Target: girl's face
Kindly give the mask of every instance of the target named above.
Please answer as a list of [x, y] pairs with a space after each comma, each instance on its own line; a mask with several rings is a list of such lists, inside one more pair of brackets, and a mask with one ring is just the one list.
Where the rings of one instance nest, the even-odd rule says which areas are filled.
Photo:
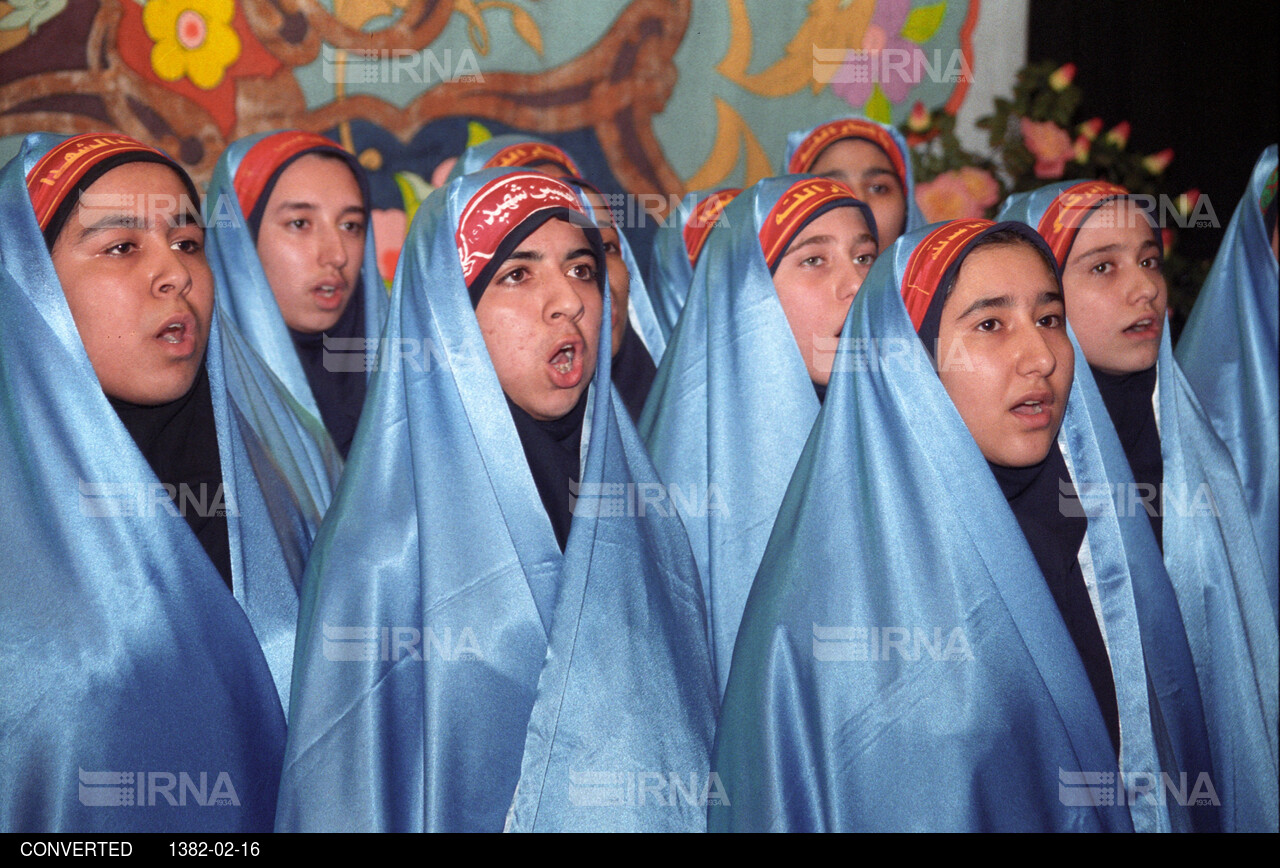
[[987, 461], [1007, 467], [1031, 466], [1045, 460], [1061, 426], [1073, 375], [1074, 353], [1066, 332], [1063, 300], [1054, 275], [1033, 248], [1022, 244], [996, 244], [977, 248], [963, 260], [954, 289], [943, 307], [937, 356], [941, 381]]
[[904, 231], [907, 211], [906, 192], [888, 156], [876, 145], [863, 139], [843, 139], [824, 149], [812, 166], [809, 172], [842, 182], [852, 190], [857, 198], [869, 205], [876, 222], [880, 251], [887, 249]]
[[780, 258], [773, 280], [779, 299], [812, 381], [820, 386], [828, 383], [840, 333], [852, 302], [877, 254], [876, 240], [860, 210], [855, 207], [837, 207], [816, 218], [803, 229]]
[[1146, 215], [1129, 200], [1117, 199], [1103, 204], [1090, 215], [1077, 233], [1062, 275], [1067, 316], [1090, 365], [1112, 375], [1132, 373], [1148, 369], [1156, 363], [1167, 311], [1167, 287], [1162, 271], [1162, 254]]
[[173, 170], [157, 163], [133, 162], [112, 169], [88, 187], [50, 251], [53, 263], [87, 354], [105, 394], [138, 405], [157, 405], [176, 400], [190, 390], [207, 349], [213, 309], [214, 281], [204, 253], [204, 232], [186, 187]]
[[528, 236], [502, 264], [484, 291], [476, 308], [477, 319], [502, 389], [512, 401], [536, 419], [546, 421], [561, 418], [574, 407], [594, 376], [604, 304], [597, 280], [598, 267], [594, 253], [582, 229], [560, 219], [550, 219]]
[[264, 209], [256, 247], [269, 283], [287, 326], [297, 332], [315, 334], [333, 327], [340, 319], [357, 287], [363, 260], [368, 219], [359, 185], [348, 166], [338, 158], [308, 153], [289, 165], [279, 178]]

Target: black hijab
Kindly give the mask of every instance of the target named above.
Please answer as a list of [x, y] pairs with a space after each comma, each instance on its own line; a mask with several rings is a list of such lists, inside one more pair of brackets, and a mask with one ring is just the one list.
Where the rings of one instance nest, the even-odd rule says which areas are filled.
[[656, 376], [656, 367], [646, 347], [628, 321], [620, 348], [612, 360], [611, 378], [633, 421], [638, 421]]
[[[364, 286], [358, 279], [355, 288], [343, 314], [333, 327], [322, 333], [302, 333], [289, 328], [289, 333], [326, 428], [344, 459], [348, 456], [363, 407], [367, 388], [367, 378], [364, 370], [335, 370], [326, 365], [325, 341], [329, 338], [352, 339], [363, 338], [365, 334]], [[345, 359], [353, 355], [341, 352], [334, 357]], [[347, 340], [340, 347], [352, 346]]]
[[232, 587], [230, 545], [222, 471], [207, 366], [202, 362], [194, 382], [186, 394], [171, 402], [154, 406], [137, 405], [108, 396], [108, 400], [187, 523], [218, 570], [228, 588]]
[[1158, 428], [1156, 423], [1153, 399], [1158, 368], [1154, 365], [1146, 370], [1128, 374], [1109, 374], [1090, 366], [1107, 410], [1124, 450], [1136, 483], [1144, 487], [1137, 493], [1142, 497], [1153, 496], [1147, 503], [1147, 513], [1158, 544], [1162, 547], [1162, 498], [1163, 462]]

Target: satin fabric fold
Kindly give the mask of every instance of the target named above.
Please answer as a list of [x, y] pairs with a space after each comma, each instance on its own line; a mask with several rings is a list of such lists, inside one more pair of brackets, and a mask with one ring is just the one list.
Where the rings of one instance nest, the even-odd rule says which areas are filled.
[[[448, 176], [448, 182], [486, 168], [494, 168], [489, 164], [497, 158], [504, 159], [504, 167], [524, 167], [546, 161], [555, 155], [547, 149], [561, 154], [570, 164], [566, 167], [572, 174], [588, 181], [572, 157], [548, 141], [530, 135], [508, 134], [494, 137], [480, 144], [465, 149]], [[644, 276], [638, 266], [622, 228], [617, 226], [621, 252], [629, 273], [631, 284], [628, 307], [628, 317], [632, 327], [640, 338], [655, 364], [659, 364], [666, 348], [668, 334], [663, 329], [650, 294], [646, 289]], [[592, 206], [584, 196], [580, 196], [589, 215], [593, 215]], [[516, 151], [522, 145], [529, 145], [529, 151]], [[607, 203], [612, 194], [604, 194]]]
[[[906, 263], [927, 230], [906, 234], [876, 262], [854, 301], [840, 341], [828, 394], [789, 487], [742, 620], [712, 764], [724, 782], [728, 804], [710, 807], [712, 830], [951, 831], [1110, 831], [1217, 827], [1213, 809], [1180, 810], [1149, 798], [1127, 799], [1112, 745], [1083, 666], [1030, 549], [990, 469], [951, 401], [912, 325], [900, 294]], [[1134, 521], [1103, 502], [1091, 505], [1082, 565], [1092, 582], [1116, 684], [1123, 743], [1119, 766], [1127, 772], [1196, 780], [1208, 769], [1198, 692], [1172, 592], [1153, 546], [1131, 553]], [[1107, 482], [1106, 465], [1078, 387], [1072, 389], [1059, 441], [1076, 486]], [[1114, 804], [1090, 788], [1108, 783]]]
[[679, 519], [669, 511], [629, 509], [636, 488], [657, 489], [657, 476], [616, 392], [609, 384], [610, 354], [600, 353], [588, 402], [581, 481], [568, 544], [562, 556], [533, 480], [462, 279], [455, 233], [463, 209], [483, 184], [505, 173], [490, 169], [455, 180], [426, 199], [411, 226], [393, 292], [385, 338], [393, 345], [430, 348], [429, 359], [379, 359], [362, 428], [309, 567], [300, 626], [292, 723], [283, 776], [278, 827], [284, 830], [482, 831], [517, 830], [698, 830], [705, 827], [705, 801], [674, 793], [664, 801], [637, 792], [641, 780], [707, 784], [715, 699], [697, 572]]
[[[905, 173], [904, 186], [906, 201], [906, 212], [903, 231], [904, 235], [926, 225], [926, 220], [916, 201], [911, 152], [902, 135], [896, 128], [862, 118], [855, 119], [869, 123], [874, 123], [882, 129], [897, 147], [897, 159], [890, 153], [891, 162], [901, 162]], [[792, 170], [788, 168], [796, 152], [813, 133], [830, 122], [825, 122], [803, 130], [794, 131], [788, 134], [786, 150], [779, 172], [784, 174]], [[830, 141], [831, 145], [842, 139], [838, 138]], [[872, 142], [878, 146], [883, 147], [879, 142]]]
[[206, 358], [229, 531], [233, 592], [227, 586], [156, 477], [99, 386], [36, 223], [23, 178], [33, 164], [63, 137], [35, 134], [0, 172], [0, 265], [4, 273], [0, 295], [0, 495], [14, 507], [0, 524], [0, 546], [9, 554], [0, 595], [0, 681], [6, 688], [0, 720], [0, 784], [5, 791], [0, 827], [12, 831], [134, 832], [260, 832], [272, 829], [284, 740], [300, 579], [312, 540], [295, 492], [279, 468], [290, 464], [254, 426], [290, 415], [288, 395], [265, 386], [271, 382], [232, 325], [214, 313]]
[[763, 254], [759, 233], [775, 204], [802, 175], [767, 179], [740, 193], [723, 211], [724, 224], [711, 233], [695, 270], [689, 294], [638, 426], [663, 482], [683, 496], [674, 500], [688, 531], [708, 605], [708, 632], [712, 642], [718, 683], [722, 694], [743, 608], [784, 493], [820, 405], [797, 342], [789, 326]]
[[[1222, 826], [1225, 831], [1276, 831], [1280, 802], [1278, 730], [1280, 723], [1280, 649], [1245, 493], [1228, 452], [1175, 359], [1167, 326], [1163, 332], [1157, 362], [1156, 408], [1163, 472], [1163, 565], [1177, 596], [1203, 699], [1217, 788], [1222, 805]], [[1129, 495], [1135, 479], [1098, 388], [1077, 345], [1077, 385], [1101, 442], [1114, 498], [1149, 525], [1146, 509]], [[1000, 219], [1018, 220], [1036, 228], [1056, 197], [1077, 182], [1066, 182], [1011, 197], [1002, 208]]]
[[[691, 220], [696, 220], [710, 197], [732, 194], [736, 196], [740, 191], [731, 189], [704, 192], [686, 196], [679, 208], [674, 209], [654, 233], [650, 270], [647, 285], [654, 310], [663, 333], [669, 338], [678, 320], [688, 294], [693, 275], [693, 267], [686, 232]], [[701, 245], [698, 250], [699, 255], [712, 226], [702, 229]], [[723, 212], [723, 206], [719, 206], [715, 219], [717, 226]]]
[[[261, 133], [232, 142], [219, 159], [210, 182], [205, 204], [207, 255], [215, 276], [218, 306], [225, 319], [234, 322], [248, 347], [289, 395], [298, 432], [277, 429], [275, 433], [294, 441], [305, 439], [313, 460], [296, 464], [287, 471], [296, 488], [306, 493], [305, 508], [318, 527], [342, 470], [342, 461], [322, 420], [321, 414], [292, 338], [272, 292], [234, 186], [237, 171], [247, 152], [258, 142], [275, 133]], [[364, 306], [364, 347], [335, 346], [333, 356], [335, 363], [364, 365], [365, 358], [372, 360], [386, 315], [389, 296], [378, 274], [372, 225], [367, 228], [360, 276], [361, 302]]]
[[1245, 492], [1268, 585], [1272, 617], [1277, 617], [1280, 588], [1280, 542], [1277, 529], [1280, 525], [1280, 358], [1277, 347], [1280, 313], [1277, 289], [1280, 279], [1259, 203], [1265, 188], [1277, 169], [1277, 145], [1271, 145], [1258, 159], [1246, 190], [1230, 222], [1217, 255], [1177, 345], [1175, 358], [1236, 464]]

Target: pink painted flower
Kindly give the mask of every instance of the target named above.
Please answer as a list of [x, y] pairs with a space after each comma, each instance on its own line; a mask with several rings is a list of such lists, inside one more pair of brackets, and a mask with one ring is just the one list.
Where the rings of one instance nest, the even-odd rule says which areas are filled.
[[407, 234], [408, 223], [405, 211], [398, 209], [372, 209], [372, 224], [379, 275], [388, 286], [393, 280], [400, 253]]
[[966, 166], [958, 170], [957, 174], [959, 180], [975, 203], [985, 209], [996, 205], [1000, 198], [999, 186], [993, 176], [987, 171], [974, 167]]
[[910, 0], [878, 0], [872, 19], [865, 32], [860, 48], [849, 52], [831, 84], [831, 90], [855, 108], [862, 108], [871, 97], [875, 85], [879, 84], [884, 94], [893, 103], [903, 102], [923, 76], [923, 65], [915, 60], [920, 47], [900, 35], [910, 12]]
[[1036, 159], [1034, 174], [1040, 179], [1056, 179], [1062, 176], [1067, 161], [1076, 154], [1070, 137], [1066, 130], [1050, 121], [1036, 122], [1024, 117], [1020, 122], [1020, 128], [1024, 144]]
[[[975, 179], [962, 177], [962, 170], [943, 173], [931, 181], [916, 184], [916, 200], [928, 222], [965, 218], [983, 218], [985, 209], [996, 200], [989, 197], [985, 184], [975, 183]], [[984, 175], [981, 170], [966, 169]], [[994, 181], [987, 174], [987, 178], [994, 187]], [[989, 199], [988, 205], [983, 202]]]

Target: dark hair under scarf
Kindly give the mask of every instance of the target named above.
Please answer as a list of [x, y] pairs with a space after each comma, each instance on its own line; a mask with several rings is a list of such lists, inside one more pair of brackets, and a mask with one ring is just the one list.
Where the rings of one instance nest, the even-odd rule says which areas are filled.
[[[1067, 516], [1061, 501], [1077, 498], [1063, 454], [1055, 438], [1044, 460], [1028, 467], [1007, 467], [987, 462], [1028, 543], [1084, 665], [1117, 755], [1120, 743], [1118, 702], [1108, 653], [1077, 556], [1089, 526], [1082, 509]], [[950, 248], [933, 273], [909, 263], [904, 283], [928, 293], [911, 313], [919, 336], [931, 358], [935, 356], [943, 309], [956, 284], [964, 259], [975, 250], [990, 245], [1022, 244], [1037, 251], [1061, 289], [1061, 277], [1046, 242], [1031, 228], [1019, 222], [994, 223], [984, 220], [954, 221], [930, 234], [917, 248], [917, 254], [957, 228], [964, 230], [948, 241]]]

